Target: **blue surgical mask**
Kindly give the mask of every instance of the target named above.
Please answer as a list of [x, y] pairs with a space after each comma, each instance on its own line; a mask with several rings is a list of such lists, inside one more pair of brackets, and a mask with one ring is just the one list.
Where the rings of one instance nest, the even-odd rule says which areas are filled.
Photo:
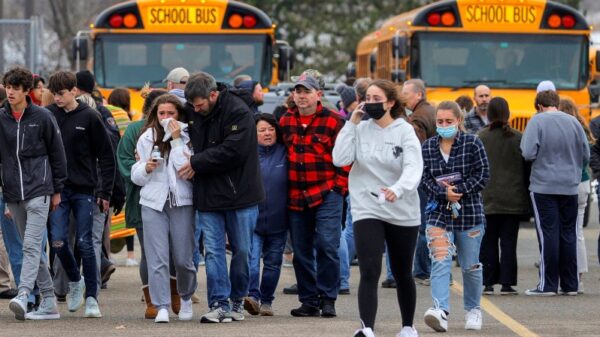
[[452, 138], [455, 136], [458, 131], [457, 125], [449, 125], [451, 126], [444, 127], [440, 127], [438, 126], [436, 130], [439, 135], [443, 138], [447, 139]]

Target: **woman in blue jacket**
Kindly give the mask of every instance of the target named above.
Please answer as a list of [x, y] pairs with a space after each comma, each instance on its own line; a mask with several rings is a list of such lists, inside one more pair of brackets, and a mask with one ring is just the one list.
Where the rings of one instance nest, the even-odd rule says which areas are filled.
[[[259, 213], [251, 244], [249, 296], [245, 299], [244, 307], [251, 315], [273, 316], [272, 304], [274, 294], [280, 275], [283, 253], [287, 236], [287, 190], [288, 180], [287, 171], [288, 167], [286, 150], [283, 144], [278, 124], [272, 114], [256, 114], [256, 126], [257, 130], [259, 159], [262, 179], [266, 197], [259, 205]], [[259, 282], [261, 255], [263, 259], [262, 277]]]

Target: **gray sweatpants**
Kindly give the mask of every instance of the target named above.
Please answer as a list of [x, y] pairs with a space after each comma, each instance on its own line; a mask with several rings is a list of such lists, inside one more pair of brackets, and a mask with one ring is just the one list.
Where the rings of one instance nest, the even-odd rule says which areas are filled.
[[28, 295], [33, 290], [36, 280], [40, 290], [41, 296], [45, 298], [54, 296], [53, 282], [48, 267], [48, 262], [42, 253], [42, 243], [47, 234], [47, 227], [46, 227], [51, 197], [49, 196], [43, 196], [15, 203], [6, 203], [9, 209], [20, 236], [23, 241], [23, 260], [20, 278], [19, 292], [25, 291]]
[[148, 269], [149, 289], [153, 304], [157, 307], [168, 307], [170, 303], [170, 294], [169, 251], [171, 251], [176, 272], [178, 294], [182, 299], [189, 300], [194, 293], [197, 285], [196, 270], [193, 261], [193, 253], [195, 248], [194, 237], [195, 224], [193, 206], [170, 207], [168, 200], [162, 212], [157, 211], [142, 205], [142, 217], [144, 236], [144, 245]]

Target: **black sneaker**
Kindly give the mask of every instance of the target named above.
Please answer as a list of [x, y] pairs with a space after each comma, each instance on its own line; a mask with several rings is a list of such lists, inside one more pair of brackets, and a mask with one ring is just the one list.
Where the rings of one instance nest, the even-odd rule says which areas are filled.
[[336, 301], [330, 300], [322, 300], [321, 305], [321, 317], [329, 318], [334, 317], [336, 317], [335, 302]]
[[484, 295], [494, 295], [494, 287], [492, 286], [485, 286], [483, 292]]
[[305, 304], [302, 304], [299, 308], [293, 309], [291, 311], [291, 315], [295, 317], [319, 317], [320, 315], [319, 309], [316, 307], [309, 306]]
[[298, 293], [297, 283], [283, 289], [283, 293], [289, 295], [297, 295]]
[[393, 279], [386, 279], [381, 283], [381, 287], [384, 288], [396, 288], [397, 286], [396, 281]]
[[507, 286], [503, 285], [500, 291], [500, 294], [503, 295], [518, 295], [518, 293], [515, 289], [510, 286]]
[[350, 295], [350, 289], [346, 288], [347, 289], [339, 289], [338, 294], [341, 295]]

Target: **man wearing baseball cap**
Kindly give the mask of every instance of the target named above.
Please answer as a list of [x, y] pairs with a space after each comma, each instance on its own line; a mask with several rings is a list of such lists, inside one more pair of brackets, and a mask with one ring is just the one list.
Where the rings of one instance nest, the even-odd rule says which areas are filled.
[[175, 95], [184, 105], [186, 102], [184, 91], [185, 87], [188, 79], [190, 75], [186, 69], [182, 67], [178, 67], [171, 70], [167, 76], [163, 81], [167, 83], [167, 89], [169, 93]]
[[295, 107], [289, 109], [280, 119], [284, 142], [288, 151], [289, 169], [289, 178], [288, 207], [290, 211], [290, 226], [291, 238], [294, 251], [294, 267], [297, 278], [298, 293], [301, 306], [291, 311], [291, 316], [302, 317], [336, 317], [335, 302], [337, 298], [340, 267], [337, 249], [340, 243], [343, 197], [346, 193], [349, 168], [336, 168], [332, 162], [332, 152], [336, 137], [344, 122], [338, 114], [323, 106], [320, 100], [322, 95], [318, 80], [311, 76], [304, 74], [297, 78], [292, 94]]

